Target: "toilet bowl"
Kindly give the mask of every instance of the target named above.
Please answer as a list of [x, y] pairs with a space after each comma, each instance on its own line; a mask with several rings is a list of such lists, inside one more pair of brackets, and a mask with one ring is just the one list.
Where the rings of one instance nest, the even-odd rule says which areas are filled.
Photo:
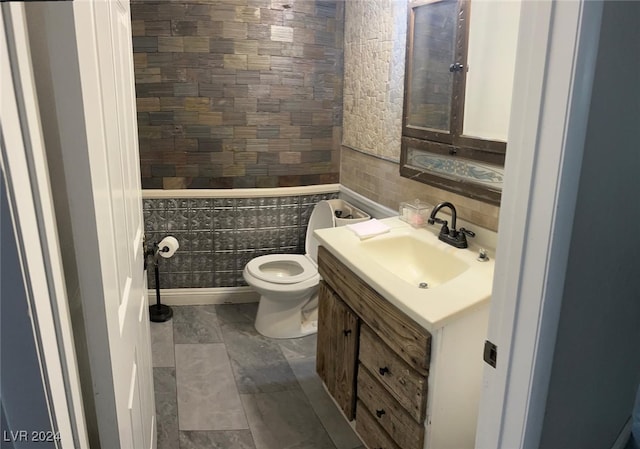
[[244, 267], [243, 276], [246, 282], [261, 295], [254, 328], [262, 335], [273, 338], [296, 338], [317, 332], [317, 297], [320, 278], [317, 267], [318, 242], [313, 234], [314, 230], [335, 227], [335, 218], [333, 209], [328, 201], [320, 201], [313, 209], [306, 232], [305, 255], [295, 254], [276, 254], [261, 256], [253, 259]]

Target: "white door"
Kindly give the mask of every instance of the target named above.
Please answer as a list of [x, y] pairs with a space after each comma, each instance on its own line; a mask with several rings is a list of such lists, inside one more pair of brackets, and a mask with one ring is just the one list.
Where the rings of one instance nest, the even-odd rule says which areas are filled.
[[502, 198], [488, 338], [499, 347], [497, 367], [485, 366], [476, 440], [476, 449], [494, 449], [531, 448], [539, 446], [546, 403], [574, 216], [599, 38], [602, 5], [600, 1], [575, 1], [571, 2], [523, 2], [522, 7], [505, 175], [505, 187]]
[[[7, 302], [12, 313], [3, 316], [3, 336], [8, 338], [2, 345], [12, 346], [12, 354], [2, 353], [3, 361], [10, 361], [14, 369], [2, 369], [2, 446], [23, 447], [39, 439], [43, 447], [54, 447], [58, 449], [85, 449], [89, 447], [65, 281], [53, 207], [52, 190], [49, 181], [33, 78], [23, 4], [19, 1], [0, 5], [0, 79], [3, 83], [0, 98], [0, 166], [3, 198], [2, 217], [2, 257], [18, 265], [5, 271], [8, 265], [3, 265], [1, 277], [8, 273], [16, 275], [13, 279], [1, 279], [3, 312]], [[16, 314], [17, 322], [5, 322], [4, 318]], [[42, 375], [42, 382], [34, 380]]]
[[100, 91], [89, 92], [84, 90], [85, 116], [101, 114], [104, 140], [88, 146], [92, 175], [101, 170], [106, 174], [106, 183], [93, 193], [96, 215], [101, 211], [102, 217], [96, 221], [102, 270], [106, 321], [119, 435], [119, 448], [155, 448], [155, 416], [149, 334], [149, 322], [144, 271], [143, 228], [133, 67], [131, 20], [128, 0], [111, 0], [90, 2], [74, 2], [77, 38], [79, 43], [85, 40], [94, 43], [98, 65], [97, 71], [84, 65], [83, 54], [79, 54], [81, 79], [99, 76]]
[[51, 181], [56, 187], [65, 189], [70, 218], [87, 349], [92, 395], [95, 406], [95, 424], [89, 423], [89, 433], [95, 442], [97, 432], [102, 449], [151, 449], [156, 447], [156, 432], [146, 284], [143, 268], [143, 228], [135, 101], [131, 28], [129, 4], [127, 0], [77, 0], [72, 2], [40, 2], [27, 10], [37, 14], [43, 29], [32, 29], [29, 34], [45, 49], [33, 58], [48, 59], [46, 73], [51, 82], [39, 84], [40, 105], [55, 110], [55, 133], [45, 133], [47, 139], [58, 140], [64, 171]]

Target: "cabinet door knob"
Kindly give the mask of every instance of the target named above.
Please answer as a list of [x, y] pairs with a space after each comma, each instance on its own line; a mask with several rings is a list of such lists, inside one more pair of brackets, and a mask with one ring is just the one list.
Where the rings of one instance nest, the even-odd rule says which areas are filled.
[[352, 332], [352, 330], [351, 329], [347, 329], [343, 331], [343, 332], [345, 336], [349, 336]]
[[380, 418], [386, 413], [384, 409], [380, 409], [375, 411], [377, 417]]
[[386, 367], [383, 367], [379, 368], [379, 371], [380, 375], [384, 376], [385, 374], [389, 373], [389, 368], [385, 366]]

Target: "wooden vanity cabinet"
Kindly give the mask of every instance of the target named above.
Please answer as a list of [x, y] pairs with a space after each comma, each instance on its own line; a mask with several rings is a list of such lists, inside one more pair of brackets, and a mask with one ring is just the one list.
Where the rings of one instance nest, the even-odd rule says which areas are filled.
[[323, 247], [319, 247], [319, 273], [323, 278], [320, 284], [317, 362], [317, 371], [330, 393], [350, 420], [355, 418], [357, 431], [368, 447], [378, 449], [420, 449], [424, 448], [427, 392], [432, 335], [383, 298]]

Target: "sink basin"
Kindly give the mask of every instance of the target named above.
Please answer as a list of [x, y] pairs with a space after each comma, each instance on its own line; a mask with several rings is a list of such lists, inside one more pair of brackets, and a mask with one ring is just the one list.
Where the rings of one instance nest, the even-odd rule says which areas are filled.
[[[430, 332], [434, 332], [460, 314], [489, 300], [492, 288], [494, 261], [493, 257], [484, 262], [478, 261], [478, 249], [473, 242], [471, 248], [457, 249], [438, 240], [437, 229], [414, 228], [397, 217], [380, 220], [391, 229], [385, 234], [362, 240], [346, 226], [316, 230], [314, 234], [323, 246], [379, 294]], [[420, 283], [426, 283], [428, 288], [420, 288]]]
[[416, 288], [433, 288], [450, 280], [465, 272], [470, 266], [452, 254], [410, 234], [384, 237], [362, 242], [360, 248], [363, 254], [371, 261], [380, 265], [393, 274]]

